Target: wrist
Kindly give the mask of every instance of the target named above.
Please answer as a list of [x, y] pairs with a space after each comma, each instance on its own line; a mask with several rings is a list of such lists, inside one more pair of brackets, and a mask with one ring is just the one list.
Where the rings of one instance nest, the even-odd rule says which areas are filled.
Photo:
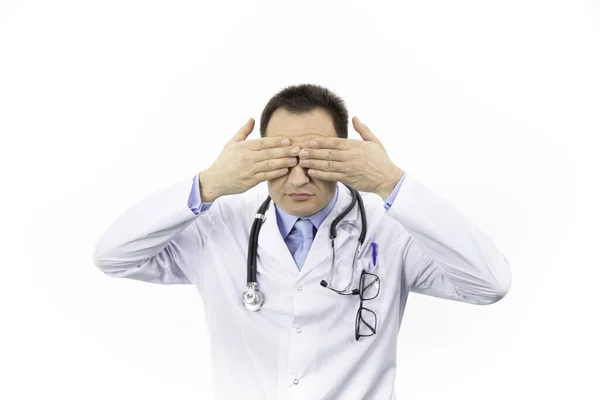
[[222, 195], [218, 189], [218, 186], [214, 183], [215, 181], [212, 176], [208, 169], [201, 172], [198, 177], [199, 181], [199, 185], [200, 197], [202, 203], [208, 203], [213, 202]]
[[396, 167], [391, 175], [392, 177], [383, 185], [380, 188], [376, 193], [385, 201], [391, 194], [394, 190], [397, 185], [402, 178], [405, 172], [400, 169]]

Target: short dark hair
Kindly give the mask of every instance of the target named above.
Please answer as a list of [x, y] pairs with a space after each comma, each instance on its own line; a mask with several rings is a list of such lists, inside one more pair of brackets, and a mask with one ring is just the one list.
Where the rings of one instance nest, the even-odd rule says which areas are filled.
[[267, 127], [272, 115], [276, 109], [281, 108], [292, 114], [301, 114], [310, 112], [316, 109], [322, 109], [331, 116], [337, 137], [344, 138], [348, 138], [348, 113], [344, 100], [328, 89], [318, 85], [312, 84], [300, 84], [286, 87], [272, 97], [262, 111], [260, 125], [260, 133], [261, 137], [265, 137]]

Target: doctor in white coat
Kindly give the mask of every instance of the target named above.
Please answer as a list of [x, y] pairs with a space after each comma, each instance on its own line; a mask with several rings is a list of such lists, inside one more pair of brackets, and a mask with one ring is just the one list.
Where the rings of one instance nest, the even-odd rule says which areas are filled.
[[[341, 99], [324, 87], [306, 84], [284, 88], [269, 101], [261, 116], [261, 139], [245, 140], [255, 127], [252, 117], [227, 144], [210, 168], [145, 197], [120, 215], [99, 239], [93, 254], [94, 264], [110, 277], [135, 279], [160, 284], [194, 284], [202, 298], [210, 334], [215, 398], [225, 400], [396, 399], [394, 384], [396, 372], [397, 338], [409, 291], [483, 306], [503, 299], [512, 282], [508, 261], [486, 234], [471, 223], [454, 207], [390, 161], [384, 147], [367, 126], [354, 117], [351, 123], [363, 140], [347, 139], [348, 113]], [[255, 311], [246, 308], [241, 296], [247, 287], [249, 258], [256, 260], [256, 288], [265, 296], [261, 308]], [[364, 205], [366, 222], [363, 245], [356, 250], [363, 226], [359, 202], [337, 223], [335, 245], [330, 240], [332, 222], [352, 203], [350, 187], [358, 191]], [[268, 194], [271, 198], [253, 250], [250, 244], [252, 224]], [[268, 193], [260, 184], [267, 180]]]

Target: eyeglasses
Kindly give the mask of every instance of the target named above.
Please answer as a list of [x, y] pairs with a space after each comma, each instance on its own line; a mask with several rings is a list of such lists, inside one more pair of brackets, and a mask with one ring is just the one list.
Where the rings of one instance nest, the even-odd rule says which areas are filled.
[[372, 300], [378, 296], [380, 288], [380, 280], [378, 276], [363, 270], [361, 274], [358, 293], [355, 290], [353, 294], [359, 294], [360, 300], [360, 306], [357, 312], [355, 326], [355, 339], [358, 341], [360, 337], [368, 337], [373, 335], [376, 333], [377, 321], [377, 316], [370, 308], [363, 307], [363, 303], [367, 301]]

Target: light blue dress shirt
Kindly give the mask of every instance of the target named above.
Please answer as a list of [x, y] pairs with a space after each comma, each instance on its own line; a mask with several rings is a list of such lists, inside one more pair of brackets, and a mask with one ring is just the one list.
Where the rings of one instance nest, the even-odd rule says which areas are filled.
[[[300, 243], [294, 240], [289, 234], [299, 217], [288, 214], [275, 205], [278, 225], [281, 235], [293, 255], [293, 249], [297, 249]], [[191, 191], [188, 200], [188, 206], [196, 215], [210, 208], [213, 202], [205, 203], [201, 203], [199, 189], [198, 174], [194, 175]], [[338, 197], [339, 190], [336, 186], [336, 193], [330, 202], [326, 207], [314, 214], [308, 217], [314, 225], [315, 233], [318, 229], [333, 207]], [[404, 173], [402, 177], [390, 195], [383, 204], [387, 211], [390, 209], [404, 180], [406, 173]]]

